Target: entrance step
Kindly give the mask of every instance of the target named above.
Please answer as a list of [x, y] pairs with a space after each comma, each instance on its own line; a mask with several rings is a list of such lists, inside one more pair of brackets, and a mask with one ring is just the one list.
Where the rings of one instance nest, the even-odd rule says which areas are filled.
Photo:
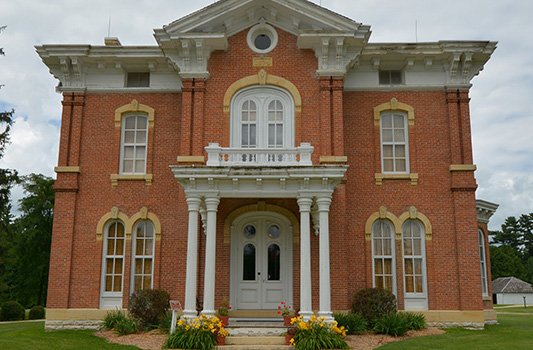
[[285, 345], [285, 338], [281, 336], [232, 336], [226, 338], [226, 344], [229, 345]]
[[226, 328], [229, 333], [232, 337], [246, 337], [250, 338], [255, 337], [264, 337], [281, 336], [287, 331], [287, 327], [263, 327], [259, 326], [253, 327], [244, 327], [246, 326], [238, 327], [232, 327], [230, 322], [230, 326]]
[[216, 350], [287, 350], [292, 348], [292, 346], [288, 345], [225, 345], [223, 346], [216, 346]]

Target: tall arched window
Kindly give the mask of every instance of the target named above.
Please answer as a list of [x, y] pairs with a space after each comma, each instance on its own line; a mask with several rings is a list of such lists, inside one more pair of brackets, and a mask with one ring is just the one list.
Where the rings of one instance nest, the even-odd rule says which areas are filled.
[[148, 117], [144, 115], [130, 115], [122, 119], [121, 146], [120, 174], [129, 175], [138, 175], [146, 173], [146, 163], [148, 131]]
[[231, 110], [231, 147], [236, 148], [290, 148], [294, 147], [294, 103], [289, 94], [282, 90], [271, 87], [254, 87], [239, 92], [233, 99]]
[[402, 242], [403, 250], [404, 284], [404, 291], [405, 309], [423, 310], [427, 310], [427, 294], [425, 244], [425, 234], [423, 226], [418, 220], [407, 220], [403, 226], [403, 238]]
[[387, 289], [396, 295], [396, 271], [394, 253], [395, 255], [394, 238], [394, 232], [393, 225], [387, 220], [376, 220], [372, 227], [372, 245], [373, 267], [373, 287]]
[[409, 171], [408, 129], [407, 116], [405, 113], [397, 111], [390, 111], [386, 112], [382, 112], [380, 118], [381, 151], [382, 173], [408, 173]]
[[484, 234], [482, 230], [478, 228], [478, 238], [479, 242], [480, 260], [481, 279], [482, 287], [482, 295], [484, 296], [488, 296], [488, 292], [487, 271], [486, 254]]
[[132, 285], [131, 290], [135, 291], [143, 289], [149, 289], [153, 288], [154, 256], [155, 246], [154, 224], [148, 220], [142, 220], [135, 225], [132, 249]]
[[124, 223], [117, 221], [112, 221], [106, 226], [104, 235], [103, 248], [102, 277], [101, 304], [101, 308], [107, 308], [122, 307], [123, 278], [124, 274], [125, 235]]

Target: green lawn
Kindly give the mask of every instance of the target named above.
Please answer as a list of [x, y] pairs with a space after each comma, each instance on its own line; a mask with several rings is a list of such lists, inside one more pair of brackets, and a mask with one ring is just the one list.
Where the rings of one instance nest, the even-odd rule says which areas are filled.
[[99, 349], [131, 350], [138, 349], [137, 347], [112, 344], [101, 338], [94, 336], [92, 331], [62, 331], [44, 332], [44, 322], [22, 322], [20, 323], [14, 323], [0, 324], [0, 349], [13, 350], [21, 349], [26, 350], [30, 349], [35, 350], [47, 350], [52, 349], [56, 350], [77, 349]]
[[[472, 331], [460, 329], [450, 329], [443, 335], [415, 338], [400, 342], [387, 344], [378, 348], [381, 350], [404, 349], [408, 350], [427, 349], [436, 349], [493, 350], [509, 349], [516, 350], [533, 348], [533, 317], [526, 315], [512, 315], [498, 314], [498, 318], [499, 324], [486, 326], [484, 331]], [[503, 312], [508, 310], [500, 310]]]
[[500, 309], [496, 308], [494, 309], [499, 313], [505, 313], [509, 312], [514, 313], [529, 313], [533, 314], [533, 306], [529, 306], [526, 308], [522, 307], [517, 307], [499, 308]]

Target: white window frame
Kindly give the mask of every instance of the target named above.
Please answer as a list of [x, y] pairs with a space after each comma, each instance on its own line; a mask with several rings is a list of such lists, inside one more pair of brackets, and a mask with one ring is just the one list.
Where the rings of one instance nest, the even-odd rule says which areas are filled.
[[[124, 280], [125, 260], [126, 246], [127, 242], [126, 238], [125, 225], [121, 220], [113, 220], [106, 224], [104, 232], [102, 248], [101, 282], [100, 304], [102, 308], [122, 307], [122, 299], [124, 287]], [[106, 291], [107, 263], [106, 265], [107, 259], [122, 259], [121, 284], [120, 291], [113, 291], [113, 287], [111, 291]], [[107, 255], [109, 231], [112, 226], [117, 227], [113, 224], [121, 224], [124, 230], [122, 239], [123, 241], [123, 250], [121, 255], [116, 255], [116, 244], [115, 244], [114, 255]], [[114, 264], [113, 262], [112, 287], [114, 284], [114, 277], [116, 276], [114, 273]], [[116, 243], [116, 234], [115, 236], [115, 241]]]
[[[143, 114], [134, 113], [136, 114], [130, 114], [124, 115], [122, 119], [121, 132], [120, 160], [119, 171], [120, 175], [145, 175], [147, 166], [148, 135], [149, 124], [148, 115]], [[129, 118], [144, 118], [146, 122], [145, 139], [144, 143], [141, 142], [137, 143], [136, 141], [128, 143], [125, 142], [126, 123]], [[132, 172], [128, 172], [124, 170], [125, 147], [134, 147], [133, 170]], [[145, 147], [144, 158], [144, 166], [142, 171], [135, 171], [136, 153], [137, 147]], [[137, 121], [136, 119], [135, 129], [128, 129], [128, 131], [135, 131], [135, 140], [138, 131], [137, 126]]]
[[[408, 174], [410, 171], [409, 146], [409, 131], [408, 118], [407, 113], [400, 111], [385, 111], [380, 114], [380, 144], [381, 162], [382, 174]], [[383, 117], [391, 115], [393, 126], [393, 138], [394, 136], [394, 122], [395, 116], [401, 116], [403, 120], [404, 128], [404, 142], [390, 141], [384, 141], [383, 136]], [[405, 146], [405, 171], [396, 171], [396, 166], [397, 158], [395, 154], [396, 150], [395, 151], [396, 146]], [[385, 170], [384, 146], [392, 146], [393, 152], [393, 171], [389, 171]]]
[[[136, 263], [137, 259], [143, 259], [143, 266], [141, 275], [143, 278], [141, 284], [142, 284], [140, 289], [153, 289], [154, 281], [155, 254], [155, 243], [156, 239], [155, 234], [155, 226], [151, 220], [139, 220], [135, 225], [133, 230], [132, 245], [132, 256], [130, 286], [130, 293], [136, 292], [135, 291]], [[141, 224], [151, 225], [152, 233], [152, 255], [145, 255], [143, 250], [143, 255], [137, 255], [137, 235], [138, 229]], [[147, 259], [151, 259], [151, 271], [150, 278], [151, 276], [150, 286], [144, 286], [144, 276], [148, 276], [144, 272], [144, 261]], [[145, 236], [143, 240], [145, 241], [147, 240]]]
[[294, 115], [295, 115], [293, 98], [286, 91], [270, 86], [263, 87], [254, 87], [246, 89], [236, 94], [231, 103], [231, 121], [230, 144], [232, 148], [241, 148], [242, 131], [241, 126], [242, 107], [245, 101], [250, 100], [254, 101], [256, 105], [256, 147], [249, 147], [252, 149], [268, 149], [268, 111], [269, 103], [274, 100], [279, 100], [282, 104], [284, 113], [283, 116], [283, 143], [282, 147], [271, 147], [269, 148], [285, 149], [294, 148], [295, 138]]
[[[426, 248], [425, 229], [423, 224], [419, 220], [409, 219], [402, 224], [402, 256], [404, 291], [405, 309], [422, 309], [427, 310], [428, 306], [427, 305], [427, 278], [426, 255]], [[416, 285], [415, 288], [415, 292], [407, 292], [405, 261], [407, 259], [421, 259], [422, 275], [422, 286], [423, 292], [416, 292]], [[406, 226], [410, 224], [419, 226], [420, 233], [421, 249], [420, 254], [405, 255], [405, 238]], [[413, 308], [409, 307], [409, 302], [411, 301], [418, 306]], [[413, 276], [415, 276], [414, 265], [413, 263]], [[411, 241], [413, 242], [412, 234], [411, 236]], [[414, 252], [414, 243], [412, 246]]]
[[486, 254], [485, 235], [482, 229], [478, 229], [478, 235], [480, 254], [480, 266], [481, 272], [482, 294], [483, 297], [489, 297], [488, 288], [488, 280], [487, 265]]
[[[386, 259], [391, 259], [392, 282], [391, 291], [394, 295], [397, 295], [397, 285], [396, 262], [396, 246], [394, 225], [390, 221], [382, 219], [379, 219], [374, 222], [372, 226], [372, 283], [374, 288], [376, 288], [376, 267], [375, 260], [379, 258], [381, 262]], [[391, 255], [377, 255], [375, 249], [375, 240], [380, 239], [381, 243], [382, 251], [383, 251], [383, 237], [376, 237], [377, 228], [378, 224], [381, 231], [381, 224], [390, 226], [389, 227], [391, 246]]]

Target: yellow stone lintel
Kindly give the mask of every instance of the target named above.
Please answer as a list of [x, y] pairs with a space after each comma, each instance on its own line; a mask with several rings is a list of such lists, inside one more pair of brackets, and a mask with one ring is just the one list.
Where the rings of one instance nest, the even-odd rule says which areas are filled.
[[254, 57], [253, 60], [253, 67], [272, 67], [273, 65], [273, 61], [272, 57]]
[[477, 166], [474, 164], [451, 164], [449, 168], [450, 173], [451, 172], [464, 171], [475, 171], [477, 170]]
[[152, 184], [153, 176], [152, 174], [136, 175], [127, 175], [111, 174], [110, 177], [112, 186], [114, 187], [118, 186], [118, 182], [121, 181], [144, 181], [146, 182], [146, 186], [150, 186]]
[[319, 161], [321, 164], [328, 163], [347, 163], [348, 159], [347, 156], [320, 156]]
[[54, 168], [54, 171], [57, 173], [80, 173], [80, 167], [78, 166], [58, 166]]
[[410, 180], [412, 186], [419, 184], [418, 183], [419, 177], [418, 173], [398, 174], [393, 174], [375, 173], [375, 181], [376, 185], [381, 185], [383, 184], [383, 180]]
[[200, 163], [204, 164], [205, 162], [205, 157], [203, 156], [178, 156], [177, 158], [177, 162], [180, 163]]

